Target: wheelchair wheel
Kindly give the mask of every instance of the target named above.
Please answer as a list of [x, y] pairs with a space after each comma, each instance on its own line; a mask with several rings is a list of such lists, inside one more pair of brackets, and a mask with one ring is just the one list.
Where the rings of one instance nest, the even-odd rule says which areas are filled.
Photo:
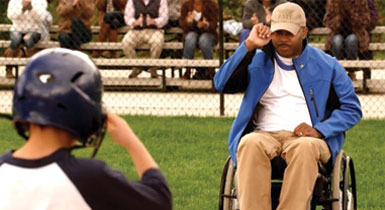
[[228, 157], [225, 164], [222, 175], [221, 180], [219, 199], [219, 210], [235, 210], [239, 209], [236, 196], [237, 196], [235, 178], [235, 170], [231, 157]]
[[357, 208], [356, 203], [357, 205], [356, 188], [355, 177], [353, 161], [352, 160], [348, 155], [345, 160], [345, 167], [343, 185], [343, 210], [356, 210]]
[[348, 156], [342, 151], [337, 155], [335, 162], [333, 170], [332, 179], [332, 192], [334, 203], [333, 201], [332, 208], [334, 210], [357, 210], [357, 202], [356, 185], [355, 178], [354, 167], [352, 159]]

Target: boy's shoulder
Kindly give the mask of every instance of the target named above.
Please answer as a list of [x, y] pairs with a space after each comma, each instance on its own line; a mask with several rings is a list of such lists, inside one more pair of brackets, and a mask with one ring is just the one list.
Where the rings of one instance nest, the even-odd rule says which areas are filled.
[[0, 166], [5, 163], [6, 163], [15, 167], [27, 169], [36, 169], [44, 167], [53, 164], [57, 164], [68, 176], [68, 173], [75, 173], [79, 175], [83, 173], [92, 173], [96, 175], [102, 171], [104, 171], [104, 168], [108, 166], [102, 161], [93, 159], [77, 158], [72, 155], [70, 149], [60, 149], [47, 156], [37, 159], [30, 160], [28, 159], [16, 158], [12, 156], [13, 150], [3, 153], [0, 157]]
[[1, 153], [0, 160], [0, 167], [5, 161], [6, 163], [6, 160], [10, 159], [12, 156], [12, 150], [11, 150], [7, 152], [6, 152], [2, 154]]

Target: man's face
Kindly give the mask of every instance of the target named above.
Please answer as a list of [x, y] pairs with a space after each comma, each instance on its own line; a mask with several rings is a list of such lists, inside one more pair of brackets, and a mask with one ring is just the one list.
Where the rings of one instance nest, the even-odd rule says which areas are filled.
[[306, 38], [307, 32], [308, 31], [306, 27], [303, 27], [299, 29], [299, 31], [295, 35], [288, 31], [284, 30], [279, 30], [272, 33], [271, 38], [272, 36], [272, 41], [275, 48], [279, 55], [286, 58], [293, 58], [297, 57], [301, 54], [302, 50], [302, 40]]

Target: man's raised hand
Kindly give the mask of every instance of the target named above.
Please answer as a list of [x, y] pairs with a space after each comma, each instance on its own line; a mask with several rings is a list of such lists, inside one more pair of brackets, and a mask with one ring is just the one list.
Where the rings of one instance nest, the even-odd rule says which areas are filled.
[[270, 28], [266, 26], [261, 23], [254, 25], [251, 32], [250, 32], [249, 36], [245, 42], [246, 47], [249, 51], [253, 50], [257, 48], [261, 48], [269, 43], [271, 39], [271, 33]]

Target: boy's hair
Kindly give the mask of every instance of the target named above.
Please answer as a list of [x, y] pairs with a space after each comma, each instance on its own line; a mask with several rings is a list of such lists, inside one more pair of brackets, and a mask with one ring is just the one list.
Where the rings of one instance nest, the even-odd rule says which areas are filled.
[[28, 138], [26, 132], [28, 132], [28, 123], [33, 123], [44, 126], [53, 126], [69, 132], [85, 146], [92, 144], [96, 137], [104, 130], [105, 118], [105, 113], [102, 106], [101, 100], [103, 88], [100, 74], [95, 64], [90, 60], [86, 54], [76, 51], [58, 48], [44, 50], [32, 57], [29, 61], [24, 71], [16, 82], [13, 99], [13, 117], [15, 128], [21, 136]]

